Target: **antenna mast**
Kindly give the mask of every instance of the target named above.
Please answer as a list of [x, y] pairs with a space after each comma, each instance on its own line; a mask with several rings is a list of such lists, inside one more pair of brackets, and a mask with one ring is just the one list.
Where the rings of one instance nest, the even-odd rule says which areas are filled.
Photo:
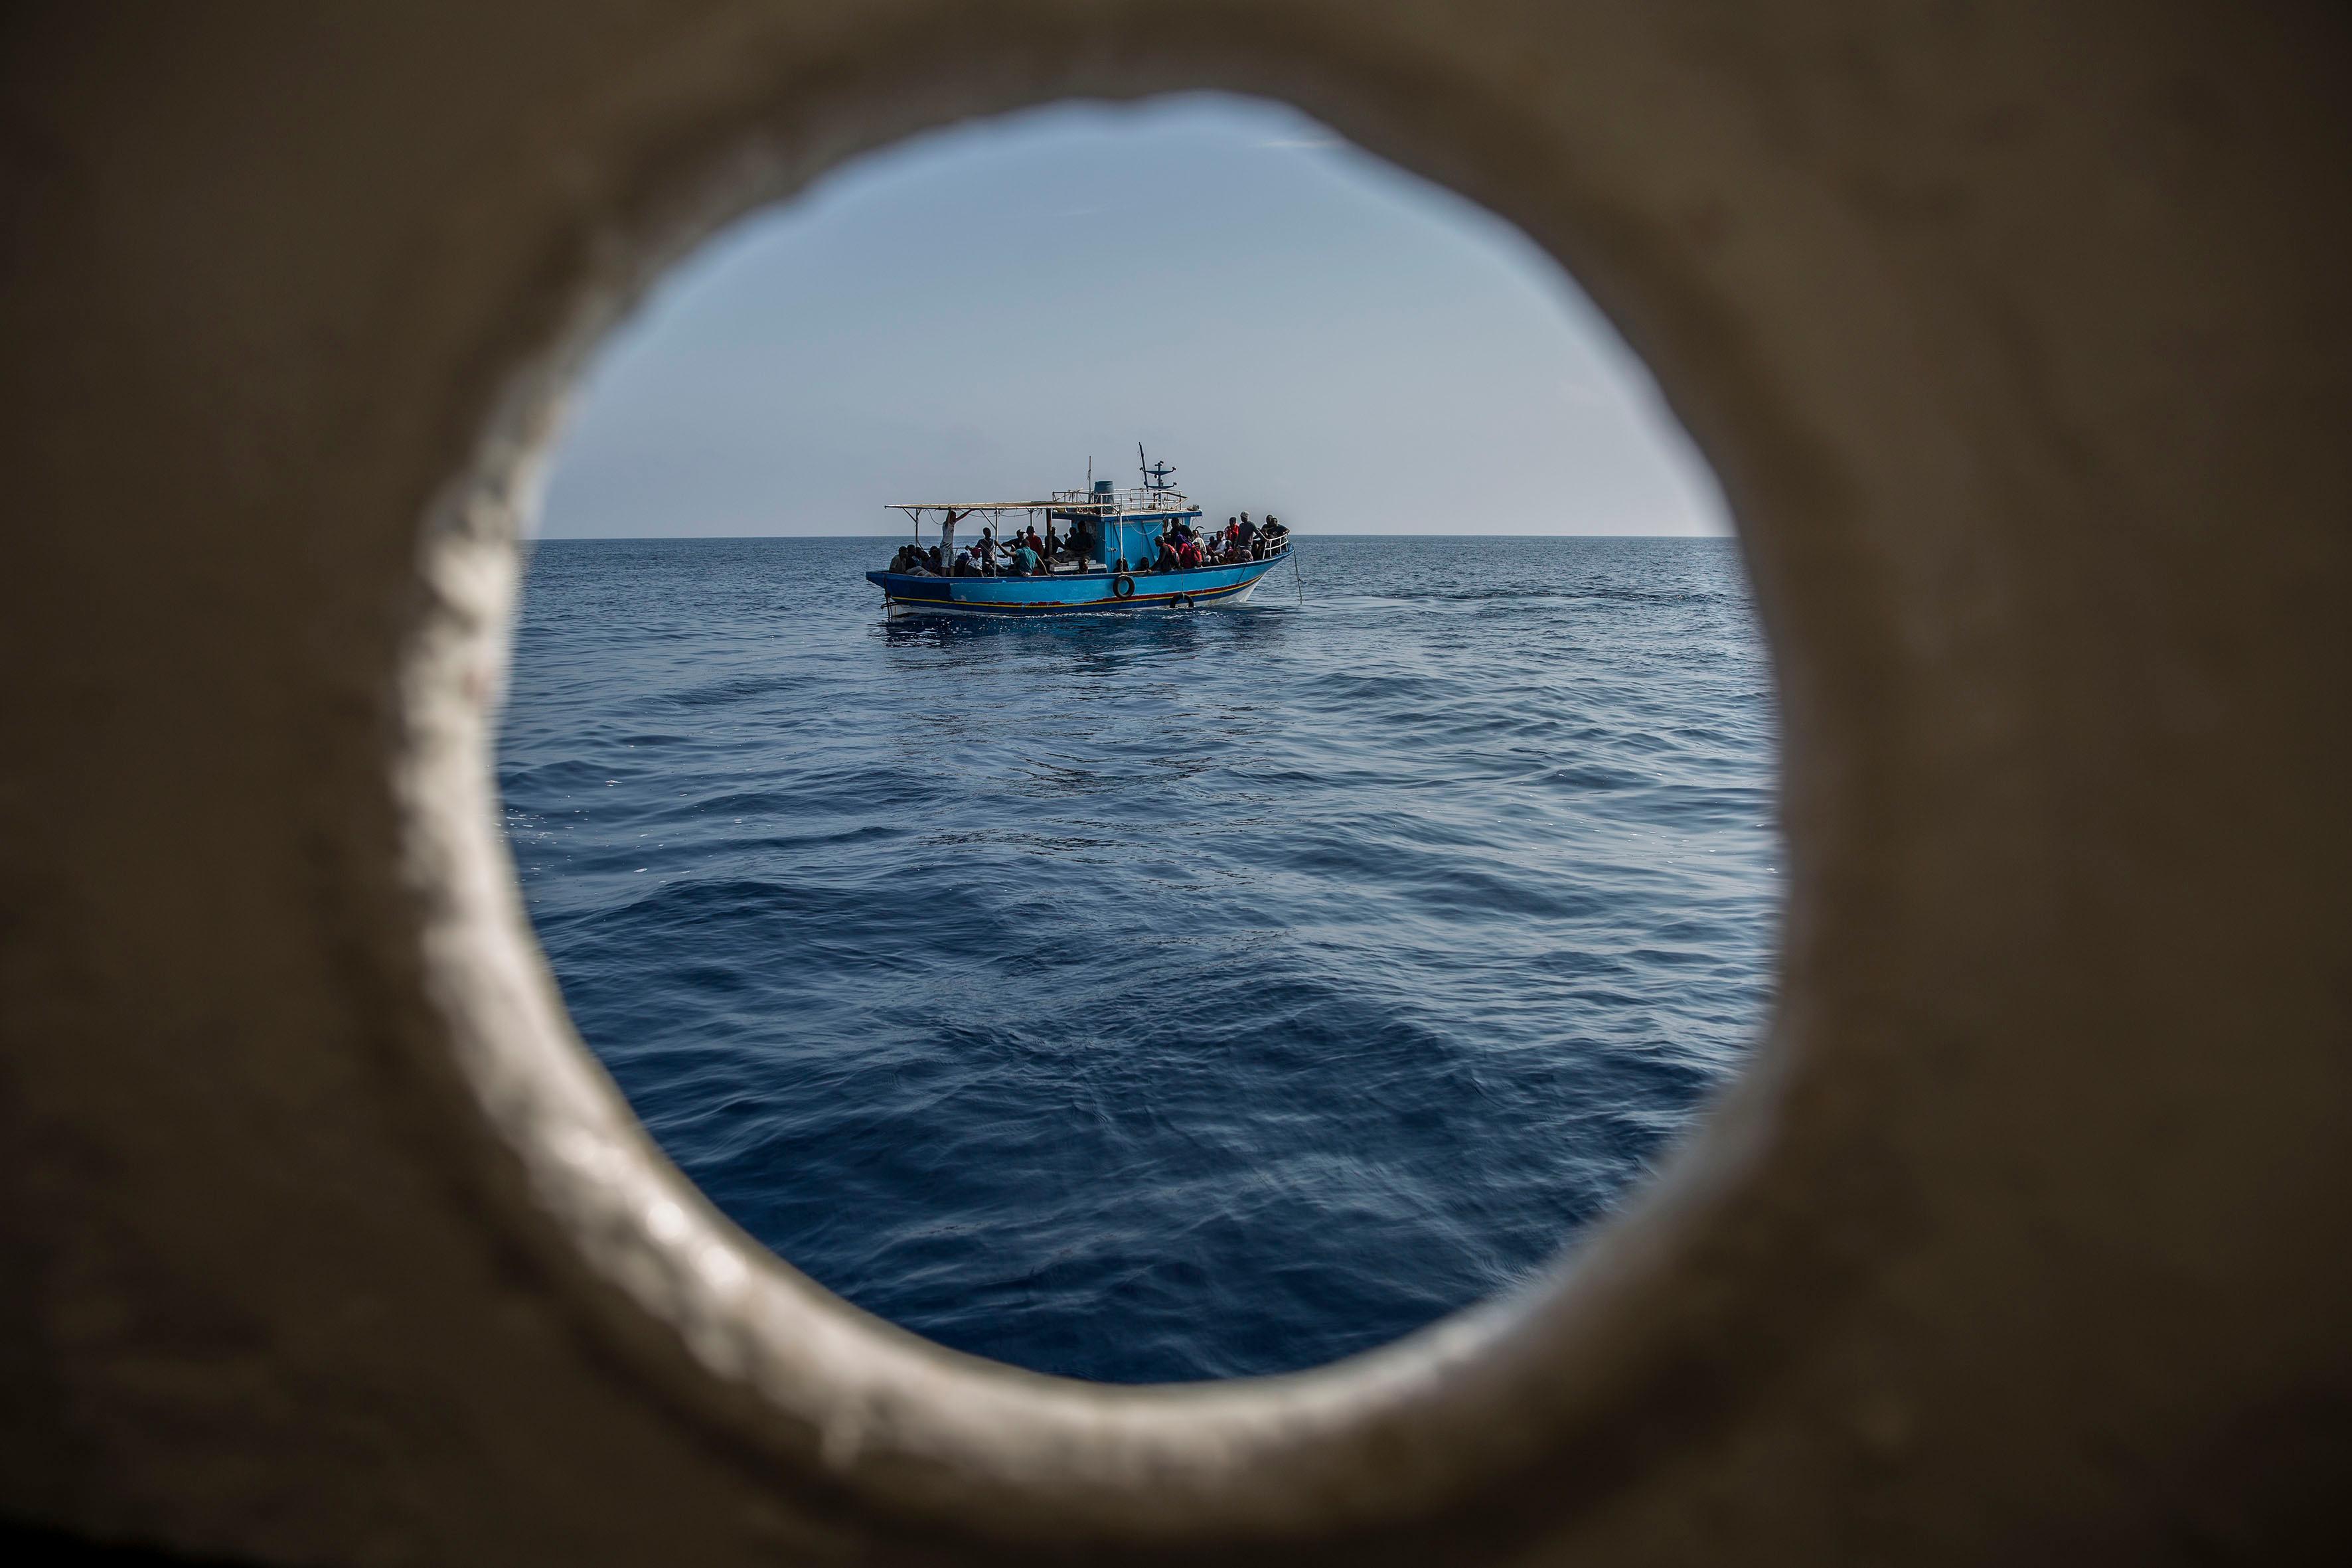
[[1144, 477], [1144, 489], [1152, 491], [1165, 491], [1174, 489], [1168, 477], [1177, 470], [1163, 462], [1156, 465], [1147, 464], [1143, 446], [1139, 442], [1139, 466]]

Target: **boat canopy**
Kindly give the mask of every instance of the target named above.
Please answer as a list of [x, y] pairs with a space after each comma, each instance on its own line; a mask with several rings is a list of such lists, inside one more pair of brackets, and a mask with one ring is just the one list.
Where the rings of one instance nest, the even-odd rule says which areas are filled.
[[926, 513], [992, 514], [1045, 512], [1066, 515], [1106, 516], [1184, 516], [1201, 510], [1183, 492], [1162, 487], [1135, 487], [1118, 491], [1100, 484], [1094, 489], [1055, 491], [1045, 500], [991, 501], [886, 503], [886, 509], [902, 511], [919, 524]]
[[982, 512], [999, 513], [1044, 510], [1057, 504], [1048, 500], [1026, 500], [1023, 501], [936, 503], [887, 503], [888, 510], [899, 510], [914, 517], [928, 511], [953, 511], [959, 513]]

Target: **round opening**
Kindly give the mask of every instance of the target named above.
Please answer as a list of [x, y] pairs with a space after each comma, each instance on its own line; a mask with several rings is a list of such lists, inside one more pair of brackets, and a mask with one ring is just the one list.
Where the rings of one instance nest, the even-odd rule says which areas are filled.
[[[1316, 671], [1343, 699], [1320, 721], [1361, 790], [1386, 767], [1434, 770], [1415, 781], [1449, 803], [1443, 812], [1395, 808], [1372, 815], [1421, 837], [1407, 894], [1393, 897], [1417, 912], [1379, 942], [1329, 935], [1309, 943], [1272, 943], [1279, 962], [1265, 990], [1243, 989], [1246, 1027], [1317, 1034], [1332, 1044], [1370, 1038], [1384, 1082], [1433, 1084], [1461, 1099], [1503, 1109], [1495, 1120], [1531, 1147], [1563, 1108], [1588, 1112], [1600, 1135], [1543, 1177], [1549, 1212], [1524, 1204], [1494, 1234], [1512, 1233], [1516, 1247], [1452, 1267], [1449, 1281], [1386, 1315], [1360, 1314], [1323, 1335], [1247, 1335], [1158, 1361], [1041, 1352], [967, 1338], [959, 1355], [954, 1327], [897, 1312], [929, 1338], [895, 1332], [824, 1287], [838, 1283], [856, 1300], [860, 1287], [843, 1276], [815, 1282], [755, 1245], [730, 1218], [762, 1225], [752, 1206], [722, 1191], [714, 1209], [651, 1144], [611, 1085], [587, 1068], [551, 975], [539, 964], [481, 795], [482, 699], [493, 686], [517, 586], [513, 537], [534, 512], [557, 410], [583, 361], [584, 331], [514, 384], [477, 467], [443, 505], [426, 559], [436, 600], [409, 670], [413, 879], [438, 900], [428, 955], [461, 1048], [461, 1066], [521, 1162], [530, 1209], [553, 1219], [551, 1266], [581, 1268], [581, 1289], [618, 1341], [673, 1395], [796, 1467], [814, 1463], [895, 1507], [918, 1506], [975, 1526], [1078, 1540], [1285, 1531], [1302, 1518], [1302, 1497], [1328, 1521], [1398, 1519], [1509, 1466], [1563, 1419], [1590, 1419], [1640, 1376], [1643, 1361], [1627, 1355], [1599, 1376], [1566, 1371], [1562, 1324], [1611, 1308], [1629, 1281], [1660, 1267], [1667, 1220], [1608, 1229], [1586, 1240], [1572, 1271], [1552, 1265], [1579, 1226], [1619, 1203], [1626, 1183], [1664, 1151], [1736, 1064], [1766, 992], [1766, 941], [1777, 899], [1769, 812], [1769, 724], [1762, 663], [1739, 569], [1727, 540], [1689, 541], [1678, 565], [1642, 552], [1662, 546], [1485, 540], [1465, 582], [1461, 563], [1377, 564], [1383, 545], [1301, 528], [1290, 611], [1230, 620], [1163, 620], [1130, 646], [1121, 627], [977, 629], [882, 623], [870, 598], [849, 647], [884, 669], [983, 671], [1038, 660], [1084, 681], [1149, 670], [1172, 646], [1221, 659], [1285, 668], [1266, 652], [1308, 648], [1318, 624], [1351, 628], [1383, 660], [1408, 658], [1415, 637], [1467, 660], [1414, 685], [1401, 664], [1372, 669], [1387, 736], [1349, 725], [1349, 688], [1367, 677], [1335, 666]], [[1572, 989], [1607, 990], [1609, 963], [1656, 966], [1623, 1018], [1648, 1011], [1647, 1022], [1604, 1039], [1590, 1031], [1652, 1098], [1626, 1106], [1575, 1106], [1589, 1088], [1543, 1064], [1528, 1079], [1458, 1055], [1443, 1037], [1466, 1028], [1450, 1005], [1415, 1016], [1398, 975], [1433, 954], [1462, 956], [1450, 933], [1407, 930], [1412, 918], [1486, 921], [1472, 1014], [1477, 1030], [1514, 1032], [1518, 1064], [1555, 1035], [1542, 1005], [1514, 993], [1517, 980], [1543, 970]], [[1559, 941], [1562, 922], [1606, 923], [1605, 900], [1528, 891], [1557, 863], [1519, 864], [1543, 834], [1523, 844], [1466, 842], [1464, 805], [1482, 794], [1479, 758], [1521, 771], [1485, 781], [1486, 792], [1530, 787], [1564, 792], [1549, 811], [1543, 828], [1604, 828], [1611, 875], [1675, 894], [1601, 952]], [[1538, 660], [1598, 658], [1588, 673], [1624, 676], [1640, 664], [1650, 710], [1646, 741], [1583, 704], [1604, 692], [1540, 693], [1531, 709], [1511, 710], [1509, 662], [1478, 642], [1492, 616], [1539, 618], [1564, 599], [1601, 605], [1643, 599], [1660, 616], [1635, 638], [1571, 635], [1557, 621]], [[533, 734], [555, 712], [538, 701], [580, 673], [534, 661], [561, 600], [535, 597], [526, 625], [504, 764], [513, 825], [556, 970], [599, 948], [593, 916], [575, 929], [592, 934], [572, 947], [554, 896], [562, 814], [598, 808], [530, 799]], [[1224, 872], [1173, 865], [1158, 877], [1154, 899], [1177, 905], [1190, 943], [1171, 967], [1156, 951], [1151, 979], [1224, 979], [1227, 969], [1268, 936], [1280, 937], [1311, 922], [1248, 909], [1272, 893], [1239, 887], [1234, 905], [1183, 905]], [[1305, 850], [1298, 892], [1327, 928], [1363, 919], [1360, 888], [1377, 871], [1322, 822], [1288, 840], [1276, 791], [1218, 797], [1264, 842]], [[1558, 801], [1598, 788], [1601, 773], [1669, 796], [1680, 786], [1666, 774], [1683, 741], [1708, 752], [1694, 797], [1718, 791], [1679, 823], [1602, 823]], [[754, 157], [722, 194], [667, 218], [655, 241], [630, 249], [604, 301], [636, 297], [654, 259], [677, 255], [680, 232], [700, 236], [714, 211], [740, 213], [776, 194], [773, 162]], [[632, 622], [629, 610], [592, 589], [562, 605], [647, 661], [680, 658], [674, 634], [700, 635], [687, 602]], [[1587, 318], [1580, 324], [1589, 353], [1614, 357], [1620, 381], [1636, 395], [1612, 412], [1654, 421], [1650, 437], [1674, 450], [1683, 440], [1653, 403], [1637, 366], [1554, 276], [1545, 286], [1552, 310]], [[645, 1043], [597, 1026], [598, 1007], [644, 1002], [642, 952], [623, 942], [607, 953], [616, 966], [574, 1001], [627, 1085], [630, 1049]], [[801, 952], [879, 942], [878, 927], [840, 928], [837, 910], [803, 906], [792, 917], [808, 923], [767, 933], [771, 943]], [[1476, 1121], [1437, 1127], [1423, 1184], [1438, 1195], [1482, 1156]], [[1128, 1009], [1102, 1034], [1101, 1048], [1181, 1036], [1141, 997], [1099, 988]], [[1710, 664], [1729, 738], [1717, 724], [1673, 713], [1669, 691], [1694, 663]], [[1648, 1206], [1661, 1217], [1704, 1193], [1739, 1152], [1722, 1140]], [[1272, 747], [1280, 727], [1185, 703], [1193, 688], [1180, 678], [1161, 695], [1194, 726], [1217, 724]], [[599, 822], [591, 891], [655, 874], [651, 858], [608, 858], [618, 817]], [[726, 1121], [731, 1087], [699, 1104], [646, 1103], [657, 1129]], [[1341, 960], [1357, 965], [1339, 1021], [1317, 1020], [1314, 987]], [[740, 639], [730, 657], [749, 658], [778, 693], [816, 668], [777, 669], [773, 648]], [[1705, 1026], [1678, 1031], [1659, 1016], [1681, 1003], [1696, 973]], [[640, 714], [603, 714], [599, 742], [629, 750]], [[1391, 1131], [1425, 1129], [1411, 1091], [1380, 1110]], [[1117, 1382], [1161, 1383], [1228, 1373], [1295, 1372], [1190, 1387], [1108, 1387]], [[1338, 1161], [1309, 1149], [1290, 1169], [1291, 1185], [1321, 1180]], [[872, 1114], [858, 1104], [856, 1071], [839, 1075], [829, 1114]], [[556, 766], [590, 791], [624, 789], [620, 773]], [[1729, 952], [1706, 947], [1707, 931], [1688, 922], [1714, 900]], [[745, 598], [772, 605], [777, 579], [755, 572], [738, 584]], [[1496, 574], [1539, 575], [1549, 587], [1496, 595]], [[1252, 1110], [1297, 1083], [1263, 1079], [1245, 1099]], [[561, 574], [568, 552], [540, 543], [532, 569]], [[1013, 955], [1047, 973], [1068, 943]], [[1105, 1380], [1066, 1381], [1023, 1375], [1003, 1361]], [[951, 990], [959, 963], [924, 980], [929, 992]], [[663, 770], [635, 773], [643, 810]], [[677, 1084], [642, 1079], [634, 1086], [649, 1102]], [[1479, 214], [1527, 267], [1532, 251]], [[1212, 1083], [1214, 1063], [1182, 1065], [1193, 1084]], [[772, 1237], [796, 1263], [808, 1254], [791, 1234]], [[1260, 1243], [1269, 1278], [1293, 1262]], [[1052, 1017], [1024, 997], [1022, 1028]], [[761, 221], [726, 245], [755, 250]], [[1322, 153], [1319, 147], [1254, 147], [1264, 155]], [[1068, 1179], [1042, 1163], [1032, 1173], [1043, 1186]], [[918, 1148], [945, 1173], [953, 1150]], [[786, 703], [777, 721], [807, 722], [806, 710]], [[1389, 171], [1378, 177], [1451, 205]], [[1540, 928], [1532, 939], [1507, 934], [1516, 920]], [[485, 808], [468, 820], [451, 803], [473, 799]], [[670, 921], [690, 946], [698, 921]], [[985, 892], [985, 879], [961, 886], [967, 902]], [[1327, 132], [1259, 139], [1321, 142]], [[1004, 966], [1004, 951], [984, 954], [979, 967]], [[1060, 930], [1087, 931], [1090, 920], [1065, 920]], [[949, 728], [970, 731], [969, 718], [948, 714]], [[1402, 635], [1393, 617], [1423, 615]], [[610, 321], [592, 307], [583, 321]]]
[[[952, 1348], [1057, 1374], [1132, 1384], [1296, 1372], [1387, 1342], [1528, 1279], [1641, 1176], [1738, 1062], [1763, 1009], [1776, 889], [1768, 669], [1710, 478], [1599, 314], [1517, 231], [1273, 104], [1202, 96], [1125, 109], [1069, 105], [936, 134], [852, 164], [791, 205], [741, 222], [671, 275], [599, 359], [555, 459], [528, 582], [499, 763], [507, 824], [528, 904], [575, 1021], [662, 1146], [730, 1219], [849, 1301]], [[1171, 526], [1206, 537], [1210, 571], [1152, 570], [1144, 539]], [[1106, 514], [987, 503], [1059, 491], [1127, 498]], [[969, 500], [954, 565], [937, 552], [946, 512]], [[1051, 563], [997, 556], [996, 538], [1041, 539]], [[1268, 554], [1256, 520], [1278, 518], [1297, 543]]]

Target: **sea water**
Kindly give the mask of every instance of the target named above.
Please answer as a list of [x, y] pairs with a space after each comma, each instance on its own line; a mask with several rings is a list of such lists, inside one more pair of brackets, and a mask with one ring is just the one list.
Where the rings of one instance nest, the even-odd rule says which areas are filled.
[[531, 556], [499, 759], [507, 826], [530, 912], [581, 1031], [668, 1155], [741, 1227], [848, 1300], [950, 1346], [1047, 1372], [1131, 1383], [1298, 1370], [1381, 1343], [1529, 1277], [1643, 1179], [1750, 1049], [1769, 1002], [1780, 889], [1769, 670], [1730, 541], [1307, 538], [1246, 607], [1018, 621], [887, 619], [863, 574], [894, 541], [546, 542]]

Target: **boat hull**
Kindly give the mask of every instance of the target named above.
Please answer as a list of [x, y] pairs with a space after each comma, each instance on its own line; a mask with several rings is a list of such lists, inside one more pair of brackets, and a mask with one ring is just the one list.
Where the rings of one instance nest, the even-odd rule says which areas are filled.
[[[889, 615], [959, 615], [1007, 616], [1118, 613], [1216, 607], [1244, 603], [1264, 575], [1285, 558], [1160, 573], [1067, 573], [1036, 576], [947, 577], [867, 572], [866, 578], [883, 590]], [[1123, 597], [1116, 590], [1123, 576], [1132, 582], [1133, 594]]]

